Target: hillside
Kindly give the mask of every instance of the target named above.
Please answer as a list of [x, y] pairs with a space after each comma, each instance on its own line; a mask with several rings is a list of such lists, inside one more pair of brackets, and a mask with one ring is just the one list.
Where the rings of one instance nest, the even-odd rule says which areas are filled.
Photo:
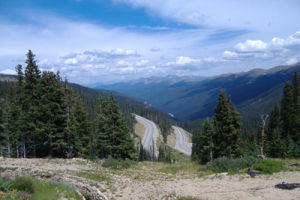
[[[68, 83], [68, 84], [72, 89], [73, 90], [79, 93], [89, 99], [95, 99], [99, 97], [99, 95], [109, 96], [111, 94], [115, 97], [120, 104], [123, 104], [135, 106], [143, 106], [145, 105], [143, 101], [136, 99], [137, 98], [127, 96], [114, 91], [101, 89], [93, 89], [74, 83]], [[0, 90], [0, 96], [2, 96], [7, 93], [7, 85], [10, 83], [14, 83], [17, 77], [18, 76], [12, 75], [0, 74], [0, 83], [1, 81]]]
[[232, 74], [228, 74], [204, 79], [200, 78], [198, 79], [194, 78], [190, 80], [179, 78], [177, 82], [175, 77], [165, 79], [165, 81], [153, 79], [152, 83], [149, 79], [147, 81], [143, 80], [130, 82], [118, 83], [110, 85], [102, 85], [98, 87], [114, 90], [124, 94], [144, 100], [167, 113], [172, 113], [178, 119], [186, 121], [191, 121], [207, 117], [212, 115], [220, 90], [225, 90], [226, 93], [230, 95], [233, 103], [245, 118], [245, 122], [249, 123], [259, 117], [259, 115], [270, 111], [276, 101], [279, 101], [284, 83], [291, 80], [295, 71], [300, 69], [300, 63], [288, 66], [280, 66], [272, 68], [268, 70], [259, 69], [255, 69], [248, 72]]
[[[264, 199], [300, 199], [299, 189], [289, 190], [281, 190], [273, 187], [283, 181], [289, 183], [295, 183], [300, 180], [300, 171], [289, 171], [273, 174], [275, 175], [262, 175], [252, 178], [247, 174], [243, 173], [232, 175], [225, 173], [207, 175], [204, 171], [199, 171], [200, 165], [196, 163], [180, 161], [173, 164], [158, 162], [141, 162], [135, 163], [126, 169], [112, 169], [103, 167], [103, 161], [97, 162], [78, 158], [72, 159], [15, 159], [7, 158], [1, 160], [0, 164], [1, 174], [8, 176], [17, 176], [21, 174], [41, 179], [41, 181], [50, 183], [53, 188], [55, 184], [59, 184], [65, 187], [78, 190], [86, 196], [91, 192], [96, 190], [98, 195], [105, 196], [109, 199], [127, 200], [130, 199], [146, 200], [151, 199], [210, 199], [237, 200], [243, 198], [243, 200]], [[84, 194], [81, 188], [88, 188]], [[97, 197], [97, 199], [106, 199]], [[61, 192], [57, 192], [61, 196]], [[59, 199], [67, 199], [62, 197]], [[48, 194], [49, 196], [54, 194]]]

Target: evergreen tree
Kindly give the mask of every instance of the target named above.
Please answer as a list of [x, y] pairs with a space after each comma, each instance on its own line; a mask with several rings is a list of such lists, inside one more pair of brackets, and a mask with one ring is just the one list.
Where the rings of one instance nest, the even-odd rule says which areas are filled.
[[195, 130], [192, 135], [192, 154], [191, 156], [192, 160], [197, 161], [199, 161], [199, 156], [201, 151], [202, 145], [201, 134], [202, 134], [200, 130]]
[[5, 154], [6, 139], [4, 131], [4, 127], [3, 112], [2, 106], [0, 106], [0, 155], [2, 158]]
[[36, 150], [38, 134], [38, 129], [36, 121], [38, 120], [38, 111], [40, 103], [39, 85], [40, 77], [41, 77], [40, 73], [41, 73], [36, 64], [36, 62], [34, 59], [35, 55], [33, 54], [31, 50], [29, 50], [27, 54], [27, 58], [26, 63], [27, 65], [25, 69], [25, 80], [23, 90], [24, 94], [23, 107], [24, 112], [23, 114], [25, 119], [24, 122], [26, 124], [23, 131], [26, 136], [28, 144], [28, 147], [31, 147], [31, 156], [36, 157], [37, 150], [36, 152]]
[[299, 145], [300, 145], [300, 80], [299, 73], [297, 72], [294, 73], [293, 84], [293, 98], [294, 104], [293, 121], [293, 137], [295, 142]]
[[241, 119], [239, 114], [235, 110], [235, 109], [231, 103], [230, 98], [227, 98], [225, 92], [222, 90], [218, 98], [218, 103], [215, 109], [214, 122], [215, 129], [216, 133], [213, 139], [215, 147], [214, 150], [214, 157], [220, 157], [224, 156], [231, 157], [236, 157], [240, 155], [238, 146], [239, 142], [239, 136], [241, 125]]
[[70, 121], [71, 144], [73, 151], [73, 155], [71, 156], [79, 157], [77, 156], [86, 158], [89, 157], [90, 151], [89, 153], [90, 147], [90, 138], [89, 121], [88, 121], [86, 112], [84, 109], [82, 104], [78, 98], [71, 112]]
[[112, 96], [107, 99], [101, 97], [99, 101], [98, 114], [96, 121], [96, 125], [97, 143], [99, 152], [98, 156], [102, 158], [106, 158], [111, 155], [114, 158], [121, 158], [123, 159], [127, 158], [132, 159], [135, 157], [135, 153], [133, 140], [130, 136], [126, 121], [122, 116], [120, 112], [118, 104]]
[[[67, 146], [66, 123], [64, 93], [59, 74], [55, 74], [52, 72], [43, 72], [40, 83], [40, 96], [41, 94], [39, 113], [39, 118], [37, 121], [38, 125], [39, 137], [38, 139], [40, 140], [39, 147], [44, 150], [44, 152], [40, 152], [40, 156], [61, 157], [66, 157], [67, 151]], [[45, 154], [43, 155], [41, 153]]]
[[203, 163], [214, 160], [213, 159], [213, 147], [214, 149], [213, 139], [215, 132], [213, 123], [210, 119], [206, 119], [203, 125], [203, 133], [201, 139], [203, 142], [202, 151], [200, 154], [200, 159], [202, 163]]
[[16, 66], [17, 78], [17, 82], [15, 87], [16, 93], [15, 91], [15, 96], [11, 98], [10, 105], [11, 103], [10, 110], [10, 119], [9, 123], [10, 125], [9, 130], [11, 134], [14, 139], [13, 146], [14, 144], [15, 154], [18, 159], [20, 157], [25, 158], [26, 156], [26, 131], [25, 133], [26, 127], [25, 116], [26, 116], [25, 112], [24, 97], [24, 75], [22, 69], [22, 65], [18, 65]]
[[283, 97], [281, 101], [281, 111], [282, 129], [282, 136], [285, 141], [287, 141], [287, 138], [290, 134], [292, 137], [293, 127], [293, 120], [294, 122], [293, 115], [294, 110], [293, 97], [292, 86], [288, 83], [286, 83], [283, 89]]
[[279, 129], [280, 125], [280, 109], [278, 104], [276, 102], [276, 104], [270, 115], [270, 119], [269, 122], [267, 129], [266, 146], [266, 152], [268, 156], [273, 157], [285, 157], [285, 149], [286, 149], [285, 145], [285, 141], [282, 139], [281, 134]]

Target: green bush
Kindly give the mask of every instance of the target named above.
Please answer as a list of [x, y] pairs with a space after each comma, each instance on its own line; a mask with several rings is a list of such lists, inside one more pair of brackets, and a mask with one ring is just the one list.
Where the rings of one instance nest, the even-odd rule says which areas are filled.
[[262, 160], [255, 164], [254, 165], [254, 169], [261, 171], [262, 174], [270, 174], [278, 172], [285, 170], [285, 167], [283, 162], [270, 159], [266, 160]]
[[34, 190], [33, 183], [32, 179], [28, 177], [16, 177], [14, 181], [14, 188], [15, 188], [19, 191], [23, 191], [31, 193], [33, 193]]
[[115, 169], [123, 169], [128, 168], [135, 163], [134, 161], [130, 160], [126, 160], [118, 159], [108, 158], [102, 165], [103, 167]]
[[248, 168], [252, 166], [257, 162], [258, 162], [258, 158], [253, 157], [251, 156], [247, 156], [249, 157], [235, 158], [230, 158], [224, 157], [218, 158], [207, 164], [207, 165], [206, 169], [215, 172], [237, 172], [241, 169]]
[[14, 185], [14, 182], [11, 180], [0, 177], [0, 191], [3, 191], [4, 192], [12, 190]]

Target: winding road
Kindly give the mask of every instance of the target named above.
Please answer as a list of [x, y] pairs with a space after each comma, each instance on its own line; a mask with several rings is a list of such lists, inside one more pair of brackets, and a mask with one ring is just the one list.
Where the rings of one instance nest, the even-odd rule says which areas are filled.
[[174, 126], [171, 127], [174, 129], [176, 136], [176, 142], [175, 149], [176, 149], [181, 152], [185, 154], [190, 156], [192, 152], [192, 143], [189, 143], [187, 139], [187, 137], [183, 130], [180, 127]]
[[[159, 154], [156, 143], [157, 139], [159, 136], [159, 132], [155, 124], [151, 121], [145, 118], [135, 114], [133, 114], [138, 122], [142, 123], [144, 125], [145, 129], [145, 133], [142, 140], [142, 144], [144, 149], [152, 155], [153, 155], [153, 147], [154, 149], [154, 154], [155, 158], [158, 158], [158, 154]], [[153, 146], [154, 144], [154, 148]]]

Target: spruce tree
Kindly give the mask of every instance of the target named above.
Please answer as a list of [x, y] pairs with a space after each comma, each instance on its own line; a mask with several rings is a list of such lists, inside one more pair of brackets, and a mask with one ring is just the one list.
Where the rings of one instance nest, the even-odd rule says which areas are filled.
[[99, 103], [98, 111], [98, 115], [96, 121], [96, 127], [97, 141], [99, 153], [99, 157], [104, 158], [108, 158], [106, 157], [111, 156], [114, 158], [120, 158], [124, 159], [126, 158], [133, 159], [135, 156], [134, 144], [129, 132], [129, 129], [125, 120], [121, 114], [117, 103], [112, 95], [108, 98], [100, 98]]
[[202, 134], [200, 130], [196, 130], [193, 132], [192, 139], [192, 154], [191, 156], [192, 160], [196, 161], [200, 161], [199, 156], [201, 152], [202, 144], [203, 141], [201, 139], [201, 134]]
[[33, 157], [37, 157], [37, 152], [36, 148], [37, 144], [37, 138], [39, 137], [37, 123], [35, 122], [39, 119], [38, 112], [40, 103], [39, 86], [40, 77], [41, 77], [40, 73], [41, 73], [38, 67], [34, 58], [35, 56], [30, 49], [27, 54], [27, 58], [26, 63], [27, 65], [25, 69], [25, 80], [23, 89], [24, 95], [23, 106], [24, 114], [23, 112], [24, 118], [25, 118], [24, 123], [26, 123], [24, 131], [24, 133], [26, 136], [28, 144], [28, 147], [31, 147], [30, 151], [30, 155]]
[[86, 158], [89, 157], [90, 151], [89, 153], [90, 147], [90, 136], [89, 123], [86, 112], [84, 109], [82, 104], [79, 99], [77, 99], [75, 105], [72, 107], [70, 119], [70, 132], [71, 136], [70, 139], [72, 142], [70, 143], [72, 147], [73, 151], [73, 155], [71, 156], [79, 157], [77, 156]]
[[294, 73], [293, 84], [293, 102], [294, 106], [293, 117], [293, 129], [292, 127], [293, 137], [294, 141], [300, 146], [300, 80], [299, 73], [297, 72]]
[[292, 137], [293, 127], [293, 123], [294, 119], [293, 116], [294, 110], [293, 97], [292, 86], [288, 83], [286, 83], [283, 89], [283, 97], [281, 101], [281, 111], [282, 129], [282, 135], [284, 140], [287, 141], [287, 138], [290, 134]]
[[214, 125], [216, 133], [213, 139], [215, 147], [214, 150], [214, 157], [220, 157], [224, 156], [231, 157], [235, 157], [240, 156], [239, 145], [239, 137], [241, 125], [241, 117], [236, 111], [229, 98], [227, 98], [225, 92], [221, 91], [219, 96], [217, 105], [215, 109], [214, 120]]
[[285, 142], [282, 138], [279, 127], [280, 127], [280, 109], [278, 103], [276, 103], [276, 104], [270, 115], [270, 117], [268, 125], [266, 132], [267, 133], [266, 142], [266, 152], [268, 156], [273, 157], [285, 157], [286, 147]]
[[66, 123], [64, 93], [63, 88], [59, 74], [55, 74], [52, 72], [43, 72], [43, 74], [40, 83], [40, 96], [41, 94], [39, 113], [39, 119], [37, 120], [38, 126], [40, 144], [39, 148], [45, 150], [40, 152], [40, 156], [61, 157], [66, 157], [67, 151], [67, 146]]

